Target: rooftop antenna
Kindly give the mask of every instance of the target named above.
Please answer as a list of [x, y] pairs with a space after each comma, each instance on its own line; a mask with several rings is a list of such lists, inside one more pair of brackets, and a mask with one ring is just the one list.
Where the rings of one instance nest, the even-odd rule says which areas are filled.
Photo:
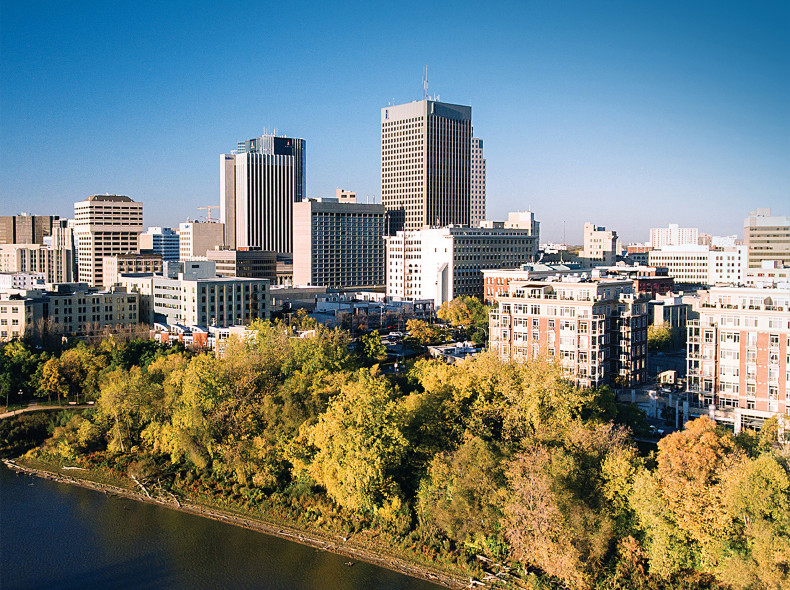
[[428, 100], [428, 67], [426, 64], [425, 68], [423, 80], [424, 100]]

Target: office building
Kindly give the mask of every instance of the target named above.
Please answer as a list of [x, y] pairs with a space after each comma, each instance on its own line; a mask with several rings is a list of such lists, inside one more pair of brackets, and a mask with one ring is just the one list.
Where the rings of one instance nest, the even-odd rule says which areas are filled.
[[223, 247], [224, 237], [224, 224], [215, 222], [191, 222], [180, 223], [178, 232], [179, 240], [179, 256], [180, 260], [184, 260], [205, 259], [207, 251]]
[[790, 266], [780, 264], [775, 261], [763, 261], [759, 268], [750, 268], [746, 270], [746, 277], [744, 282], [747, 286], [768, 287], [780, 287], [785, 286], [790, 289]]
[[616, 262], [618, 253], [618, 239], [616, 231], [608, 230], [604, 227], [595, 226], [594, 224], [587, 222], [584, 226], [584, 250], [578, 255], [588, 264], [592, 266], [602, 265], [607, 266], [612, 265]]
[[473, 226], [479, 226], [486, 218], [486, 161], [483, 154], [483, 140], [478, 138], [472, 138], [471, 159], [471, 175], [470, 196], [471, 200], [470, 211], [470, 224]]
[[160, 256], [163, 261], [175, 261], [179, 260], [180, 254], [180, 240], [178, 232], [168, 227], [149, 227], [146, 231], [140, 234], [139, 239], [139, 248], [141, 252], [149, 252]]
[[290, 254], [293, 250], [293, 204], [302, 200], [306, 193], [306, 178], [305, 169], [306, 143], [304, 139], [265, 135], [261, 137], [240, 142], [235, 153], [220, 155], [220, 217], [225, 226], [224, 246], [231, 249], [256, 249]]
[[271, 251], [251, 250], [238, 250], [216, 249], [207, 251], [206, 255], [208, 260], [214, 262], [216, 266], [216, 274], [223, 277], [254, 278], [265, 278], [270, 280], [272, 285], [277, 284], [277, 254]]
[[666, 267], [670, 277], [674, 278], [675, 283], [698, 285], [714, 285], [722, 283], [740, 284], [744, 282], [747, 265], [746, 246], [740, 246], [716, 249], [699, 245], [686, 245], [682, 246], [668, 246], [661, 250], [653, 250], [649, 252], [649, 266]]
[[158, 273], [162, 271], [163, 260], [159, 254], [141, 254], [133, 253], [131, 254], [122, 254], [111, 256], [104, 256], [102, 262], [104, 288], [108, 289], [118, 282], [120, 275], [125, 274], [154, 273]]
[[381, 109], [381, 179], [382, 203], [388, 211], [388, 234], [393, 235], [399, 230], [415, 231], [427, 226], [470, 225], [472, 145], [471, 107], [443, 103], [431, 100], [423, 100]]
[[698, 245], [699, 233], [698, 228], [682, 228], [677, 224], [669, 224], [668, 228], [650, 228], [650, 244], [653, 249], [660, 249], [669, 246]]
[[499, 305], [489, 312], [489, 346], [502, 360], [525, 360], [545, 355], [558, 361], [567, 377], [582, 387], [594, 387], [608, 384], [625, 387], [643, 384], [647, 378], [647, 297], [634, 292], [632, 280], [624, 279], [582, 279], [578, 277], [564, 277], [560, 279], [520, 281], [512, 282], [508, 293], [497, 297]]
[[73, 250], [61, 249], [56, 249], [37, 244], [1, 244], [0, 249], [0, 272], [9, 273], [39, 273], [45, 276], [46, 282], [55, 283], [72, 282], [74, 278], [73, 273], [74, 265]]
[[401, 231], [385, 238], [386, 246], [386, 291], [388, 296], [409, 300], [432, 299], [437, 308], [443, 303], [461, 295], [472, 296], [482, 299], [484, 294], [482, 269], [513, 267], [534, 261], [540, 236], [532, 235], [531, 230], [508, 228], [477, 228], [452, 226], [441, 228], [426, 228], [415, 231]]
[[294, 234], [299, 237], [294, 244], [293, 267], [293, 280], [295, 285], [316, 286], [343, 289], [383, 286], [385, 282], [385, 246], [384, 242], [385, 206], [378, 204], [364, 204], [345, 196], [342, 201], [338, 198], [332, 199], [310, 199], [294, 205]]
[[142, 203], [136, 202], [127, 196], [115, 195], [94, 195], [74, 204], [74, 221], [73, 228], [77, 251], [77, 260], [78, 282], [85, 283], [92, 287], [98, 287], [104, 284], [102, 269], [103, 257], [138, 252], [138, 238], [143, 229], [143, 220]]
[[44, 238], [52, 235], [52, 225], [59, 220], [59, 216], [50, 216], [30, 215], [23, 213], [19, 215], [5, 216], [0, 216], [0, 244], [44, 244]]
[[790, 216], [771, 216], [771, 208], [762, 208], [750, 213], [744, 221], [744, 242], [748, 252], [748, 268], [760, 268], [762, 261], [771, 261], [790, 266]]
[[790, 415], [790, 380], [788, 376], [788, 361], [790, 333], [790, 290], [785, 288], [733, 287], [715, 287], [702, 294], [696, 309], [700, 319], [688, 321], [687, 350], [687, 390], [696, 397], [696, 402], [704, 408], [708, 408], [710, 416], [718, 421], [732, 424], [737, 432], [742, 427], [759, 427], [764, 420], [776, 414]]

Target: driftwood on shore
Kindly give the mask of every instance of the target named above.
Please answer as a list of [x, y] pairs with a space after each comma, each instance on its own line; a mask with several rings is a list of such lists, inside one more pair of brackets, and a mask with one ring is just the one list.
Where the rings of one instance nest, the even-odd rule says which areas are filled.
[[[3, 463], [13, 470], [42, 478], [83, 487], [103, 492], [107, 495], [154, 503], [170, 508], [225, 522], [274, 536], [290, 540], [322, 550], [363, 561], [413, 577], [421, 578], [446, 587], [459, 589], [468, 587], [468, 582], [462, 578], [436, 569], [412, 563], [400, 558], [386, 555], [352, 542], [348, 543], [350, 537], [341, 537], [344, 543], [338, 543], [314, 531], [306, 531], [284, 525], [255, 520], [217, 509], [181, 502], [170, 491], [162, 490], [171, 496], [172, 502], [162, 499], [162, 494], [156, 497], [151, 496], [145, 487], [133, 476], [130, 477], [147, 495], [128, 489], [84, 479], [80, 479], [54, 472], [27, 467], [9, 459], [3, 459]], [[486, 586], [478, 581], [477, 585]]]

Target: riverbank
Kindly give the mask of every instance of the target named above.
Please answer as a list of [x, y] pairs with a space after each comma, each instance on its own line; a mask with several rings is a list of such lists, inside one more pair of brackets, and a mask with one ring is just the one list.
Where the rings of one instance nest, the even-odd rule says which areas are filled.
[[[154, 494], [142, 485], [130, 479], [109, 482], [107, 474], [79, 467], [60, 466], [22, 458], [14, 460], [4, 459], [5, 465], [16, 471], [62, 483], [79, 486], [114, 496], [155, 504], [241, 527], [347, 557], [351, 560], [365, 561], [374, 565], [453, 589], [485, 586], [480, 581], [462, 577], [424, 564], [417, 564], [370, 546], [368, 542], [373, 540], [377, 534], [367, 535], [361, 533], [354, 536], [344, 537], [267, 521], [247, 515], [236, 513], [213, 506], [196, 503], [191, 499], [180, 500], [172, 495]], [[353, 565], [353, 561], [349, 561], [347, 565]]]

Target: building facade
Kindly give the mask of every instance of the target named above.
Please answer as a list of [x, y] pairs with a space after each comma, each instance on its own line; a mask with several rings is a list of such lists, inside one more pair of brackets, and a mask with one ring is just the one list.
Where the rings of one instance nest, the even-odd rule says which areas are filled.
[[102, 265], [104, 256], [108, 256], [138, 252], [139, 246], [138, 238], [143, 229], [143, 218], [142, 203], [136, 202], [127, 196], [115, 195], [94, 195], [74, 204], [74, 237], [77, 249], [77, 262], [78, 282], [85, 283], [92, 287], [104, 285]]
[[601, 265], [612, 265], [617, 261], [618, 239], [616, 231], [608, 230], [604, 227], [600, 227], [586, 221], [584, 228], [584, 248], [579, 256], [585, 260], [585, 262], [592, 266]]
[[776, 414], [790, 415], [790, 381], [788, 374], [790, 345], [790, 288], [730, 287], [714, 287], [703, 295], [696, 309], [700, 319], [688, 321], [687, 348], [687, 390], [696, 397], [699, 404], [710, 409], [716, 420], [732, 423], [737, 431], [742, 427], [759, 427], [764, 420]]
[[433, 300], [436, 307], [447, 301], [462, 295], [483, 298], [484, 288], [482, 270], [518, 266], [535, 260], [539, 237], [524, 229], [497, 228], [444, 227], [440, 228], [426, 228], [416, 231], [402, 231], [393, 236], [386, 237], [387, 283], [386, 291], [388, 296], [409, 300], [424, 299]]
[[251, 250], [227, 250], [220, 249], [207, 251], [206, 255], [209, 261], [214, 261], [216, 265], [216, 274], [223, 277], [254, 278], [265, 278], [270, 280], [272, 284], [277, 284], [277, 254], [269, 251]]
[[400, 230], [415, 231], [427, 225], [444, 226], [454, 224], [468, 226], [470, 222], [472, 147], [471, 107], [444, 103], [431, 100], [423, 100], [381, 109], [381, 187], [382, 203], [388, 211], [388, 224], [387, 233], [391, 235]]
[[222, 223], [210, 222], [191, 222], [180, 223], [178, 232], [179, 242], [179, 260], [191, 260], [197, 258], [205, 258], [207, 251], [222, 247], [224, 242], [224, 226]]
[[759, 268], [763, 261], [773, 261], [779, 264], [790, 265], [790, 216], [772, 216], [770, 208], [762, 208], [750, 213], [749, 217], [744, 219], [744, 242], [748, 252], [748, 268]]
[[486, 218], [486, 162], [483, 152], [483, 140], [479, 138], [472, 138], [471, 159], [471, 175], [470, 196], [471, 200], [470, 213], [470, 224], [473, 226], [479, 226]]
[[168, 227], [150, 227], [139, 236], [139, 248], [141, 252], [146, 251], [160, 255], [162, 260], [167, 261], [175, 261], [179, 260], [180, 254], [180, 240], [178, 232]]
[[652, 250], [649, 254], [649, 261], [651, 266], [667, 268], [668, 274], [678, 283], [701, 285], [714, 285], [722, 283], [742, 284], [745, 279], [747, 264], [746, 246], [715, 249], [707, 246], [684, 245], [686, 246], [668, 246], [661, 250]]
[[117, 283], [121, 274], [158, 273], [162, 271], [163, 261], [160, 255], [156, 254], [120, 254], [122, 255], [105, 256], [102, 261], [104, 288], [108, 289]]
[[698, 245], [699, 233], [698, 228], [682, 228], [677, 224], [669, 224], [668, 228], [650, 228], [650, 245], [655, 249], [660, 249], [669, 246]]
[[310, 199], [294, 205], [294, 233], [299, 237], [294, 244], [293, 267], [293, 280], [295, 285], [324, 286], [331, 288], [363, 288], [383, 286], [385, 282], [385, 257], [384, 230], [386, 209], [383, 205], [358, 203], [346, 197], [342, 202], [337, 199]]
[[74, 251], [69, 249], [57, 249], [37, 244], [2, 244], [0, 248], [0, 272], [9, 273], [38, 273], [43, 274], [49, 283], [64, 283], [73, 281], [74, 257]]
[[567, 377], [582, 387], [609, 385], [630, 387], [645, 383], [647, 378], [647, 297], [634, 293], [632, 281], [620, 279], [582, 280], [575, 276], [557, 280], [516, 281], [511, 283], [509, 293], [496, 298], [499, 306], [489, 312], [489, 346], [504, 360], [527, 360], [545, 355], [558, 361]]
[[306, 193], [306, 176], [305, 172], [306, 144], [304, 139], [265, 135], [239, 143], [236, 153], [220, 155], [220, 218], [225, 225], [224, 246], [231, 249], [256, 249], [290, 254], [293, 250], [293, 204], [302, 200]]
[[45, 216], [21, 214], [20, 215], [4, 216], [0, 216], [0, 244], [44, 244], [44, 238], [52, 235], [52, 230], [53, 224], [59, 220], [59, 216]]

